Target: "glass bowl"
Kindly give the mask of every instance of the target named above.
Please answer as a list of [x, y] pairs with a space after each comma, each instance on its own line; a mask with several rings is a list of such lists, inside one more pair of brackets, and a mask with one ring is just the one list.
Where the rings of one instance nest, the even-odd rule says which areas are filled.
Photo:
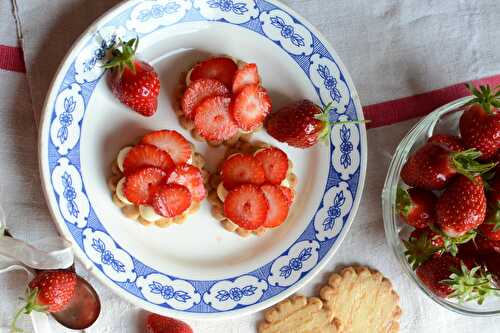
[[382, 194], [382, 203], [384, 226], [387, 240], [403, 270], [428, 297], [447, 309], [464, 315], [475, 316], [490, 316], [500, 314], [500, 297], [489, 297], [481, 306], [474, 302], [459, 303], [451, 299], [445, 299], [437, 296], [421, 282], [407, 261], [404, 254], [405, 249], [402, 239], [408, 239], [413, 228], [400, 219], [395, 206], [397, 188], [402, 182], [400, 178], [400, 172], [409, 155], [425, 143], [434, 133], [458, 135], [458, 123], [464, 106], [472, 97], [466, 97], [454, 101], [443, 106], [432, 112], [415, 125], [403, 139], [398, 146], [391, 161]]

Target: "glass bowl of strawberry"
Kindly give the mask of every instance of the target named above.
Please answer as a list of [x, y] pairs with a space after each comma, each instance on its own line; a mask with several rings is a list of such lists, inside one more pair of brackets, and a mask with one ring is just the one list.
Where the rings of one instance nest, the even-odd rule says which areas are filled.
[[399, 144], [390, 164], [382, 195], [383, 214], [386, 237], [404, 271], [426, 295], [445, 308], [462, 314], [487, 316], [500, 314], [500, 171], [498, 164], [500, 153], [500, 91], [487, 86], [475, 87], [467, 85], [473, 95], [452, 102], [439, 108], [416, 124]]

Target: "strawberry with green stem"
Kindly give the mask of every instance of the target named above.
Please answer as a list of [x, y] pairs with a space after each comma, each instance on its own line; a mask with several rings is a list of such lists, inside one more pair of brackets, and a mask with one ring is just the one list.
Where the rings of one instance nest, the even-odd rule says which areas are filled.
[[34, 311], [41, 312], [47, 312], [52, 313], [62, 311], [69, 304], [75, 293], [77, 278], [75, 272], [68, 270], [50, 270], [43, 271], [31, 280], [26, 291], [26, 303], [16, 314], [12, 323], [11, 328], [11, 332], [19, 332], [23, 331], [16, 327], [16, 322], [22, 314], [29, 314]]
[[111, 70], [110, 84], [113, 93], [121, 102], [140, 114], [144, 116], [151, 116], [156, 112], [157, 108], [160, 85], [159, 78], [153, 67], [143, 61], [136, 59], [136, 53], [139, 41], [137, 37], [126, 42], [120, 41], [112, 50], [113, 57], [103, 67]]
[[268, 133], [280, 142], [286, 142], [288, 145], [299, 148], [307, 148], [313, 146], [319, 141], [327, 141], [330, 135], [331, 127], [338, 124], [344, 124], [365, 123], [365, 121], [347, 121], [331, 122], [330, 117], [330, 112], [333, 106], [333, 101], [326, 105], [323, 109], [309, 100], [299, 100], [283, 107], [276, 112], [272, 113], [267, 119], [265, 126]]
[[472, 100], [467, 103], [467, 108], [463, 113], [460, 119], [459, 126], [462, 139], [466, 146], [470, 148], [475, 148], [481, 152], [481, 159], [486, 160], [494, 157], [500, 147], [500, 112], [497, 111], [500, 106], [500, 90], [498, 86], [493, 89], [489, 86], [479, 86], [479, 90], [470, 83], [466, 85], [473, 96]]
[[416, 228], [424, 228], [430, 224], [434, 223], [434, 207], [437, 197], [432, 192], [414, 188], [406, 190], [400, 187], [397, 190], [396, 206], [401, 217], [410, 225]]
[[485, 222], [481, 225], [479, 227], [480, 232], [486, 237], [491, 240], [496, 241], [500, 241], [500, 175], [496, 175], [489, 181], [487, 189], [488, 195], [487, 193], [488, 203], [487, 216]]

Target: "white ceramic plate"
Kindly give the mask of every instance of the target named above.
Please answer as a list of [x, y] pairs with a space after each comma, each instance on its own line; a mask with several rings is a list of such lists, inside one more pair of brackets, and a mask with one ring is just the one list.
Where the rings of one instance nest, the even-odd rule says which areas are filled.
[[[318, 145], [308, 150], [294, 149], [275, 141], [262, 130], [255, 136], [285, 150], [294, 163], [294, 171], [298, 177], [297, 198], [286, 224], [260, 237], [241, 238], [224, 230], [211, 216], [208, 202], [184, 224], [163, 229], [142, 226], [125, 218], [113, 204], [106, 182], [110, 172], [110, 164], [120, 149], [148, 131], [165, 128], [177, 130], [193, 141], [189, 134], [180, 127], [172, 108], [174, 89], [182, 72], [209, 55], [227, 54], [244, 61], [257, 63], [265, 87], [270, 93], [275, 109], [295, 99], [307, 98], [324, 105], [332, 101], [335, 108], [331, 116], [334, 120], [361, 120], [362, 112], [358, 96], [347, 72], [328, 42], [306, 21], [284, 5], [272, 0], [160, 0], [125, 2], [109, 11], [91, 26], [72, 47], [59, 69], [46, 100], [40, 134], [40, 159], [43, 183], [48, 204], [61, 233], [74, 243], [76, 253], [104, 283], [124, 298], [150, 311], [186, 317], [224, 317], [250, 313], [272, 305], [295, 291], [320, 271], [340, 245], [352, 222], [361, 197], [366, 165], [366, 133], [363, 125], [350, 124], [334, 126], [329, 145]], [[127, 109], [110, 93], [101, 67], [107, 50], [117, 37], [128, 39], [136, 36], [140, 37], [139, 56], [154, 66], [160, 76], [162, 86], [157, 114], [150, 118], [145, 118]], [[212, 170], [222, 156], [223, 151], [197, 142], [195, 147], [207, 157]]]

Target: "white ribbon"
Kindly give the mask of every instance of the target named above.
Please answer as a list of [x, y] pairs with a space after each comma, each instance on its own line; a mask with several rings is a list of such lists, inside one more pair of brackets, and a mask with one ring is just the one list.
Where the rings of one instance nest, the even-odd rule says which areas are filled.
[[[34, 269], [64, 269], [69, 267], [73, 264], [74, 260], [71, 244], [66, 240], [60, 237], [55, 237], [43, 239], [36, 242], [31, 245], [19, 240], [9, 237], [3, 235], [6, 228], [5, 215], [0, 205], [0, 274], [6, 273], [11, 271], [22, 270], [26, 272], [28, 281], [34, 278]], [[48, 333], [52, 332], [47, 314], [39, 312], [33, 311], [30, 316], [35, 333]]]

